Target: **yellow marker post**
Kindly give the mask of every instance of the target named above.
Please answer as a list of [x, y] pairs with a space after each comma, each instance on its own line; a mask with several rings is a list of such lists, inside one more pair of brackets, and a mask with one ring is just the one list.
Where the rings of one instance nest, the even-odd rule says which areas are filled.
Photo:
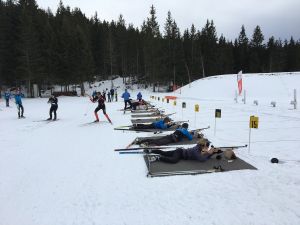
[[217, 118], [221, 118], [221, 109], [215, 109], [215, 122], [214, 135], [216, 135], [216, 124]]
[[259, 121], [259, 117], [254, 116], [250, 116], [249, 127], [249, 142], [248, 153], [250, 153], [250, 149], [251, 137], [251, 130], [252, 128], [257, 129], [258, 129]]
[[177, 102], [176, 104], [176, 100], [173, 101], [173, 106], [176, 106]]
[[162, 98], [162, 102], [164, 102], [164, 98]]
[[199, 105], [197, 104], [196, 103], [194, 107], [195, 115], [195, 121], [194, 119], [195, 123], [195, 128], [196, 126], [196, 121], [197, 117], [196, 119], [196, 113], [200, 112], [199, 111]]

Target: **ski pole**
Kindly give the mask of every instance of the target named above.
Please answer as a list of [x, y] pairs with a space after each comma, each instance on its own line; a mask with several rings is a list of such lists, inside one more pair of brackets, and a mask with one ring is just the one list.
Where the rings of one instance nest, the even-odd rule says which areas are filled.
[[224, 149], [230, 149], [233, 148], [231, 149], [245, 148], [249, 146], [246, 144], [245, 145], [237, 146], [229, 146], [215, 147], [213, 148], [219, 149], [217, 148]]

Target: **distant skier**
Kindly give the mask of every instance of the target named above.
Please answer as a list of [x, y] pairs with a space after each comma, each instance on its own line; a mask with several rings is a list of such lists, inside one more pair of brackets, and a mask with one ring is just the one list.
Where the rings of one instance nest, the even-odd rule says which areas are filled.
[[113, 101], [114, 97], [114, 89], [112, 87], [110, 91], [111, 97], [111, 101]]
[[116, 91], [115, 92], [115, 100], [117, 103], [118, 99], [118, 95]]
[[15, 102], [17, 106], [18, 110], [18, 116], [19, 120], [21, 118], [26, 118], [23, 116], [24, 112], [24, 108], [22, 104], [22, 96], [21, 98], [22, 94], [19, 92], [21, 91], [17, 91], [17, 93], [15, 95]]
[[102, 96], [104, 100], [105, 102], [106, 100], [106, 91], [104, 90], [103, 89]]
[[137, 95], [137, 100], [141, 101], [142, 99], [142, 95], [140, 91]]
[[95, 97], [97, 94], [96, 90], [94, 90], [92, 94], [92, 97]]
[[51, 105], [49, 113], [50, 117], [46, 120], [52, 120], [52, 112], [54, 113], [54, 118], [53, 120], [56, 120], [57, 118], [57, 114], [56, 112], [58, 108], [58, 101], [56, 97], [56, 96], [53, 95], [49, 98], [48, 103], [51, 103]]
[[103, 113], [109, 122], [112, 123], [112, 122], [109, 117], [106, 113], [105, 100], [103, 96], [102, 96], [100, 92], [97, 92], [97, 94], [94, 98], [90, 98], [90, 99], [93, 103], [98, 102], [98, 105], [94, 111], [94, 112], [96, 119], [94, 122], [99, 122], [99, 118], [97, 112], [102, 109]]
[[107, 94], [108, 98], [108, 102], [111, 102], [111, 94], [109, 90]]
[[130, 94], [127, 90], [126, 88], [125, 91], [122, 95], [122, 97], [124, 100], [124, 113], [127, 108], [127, 102], [129, 104], [130, 108], [132, 107], [131, 104], [130, 98]]
[[4, 95], [4, 97], [6, 101], [6, 107], [9, 107], [9, 101], [11, 97], [10, 91], [8, 90], [7, 90]]

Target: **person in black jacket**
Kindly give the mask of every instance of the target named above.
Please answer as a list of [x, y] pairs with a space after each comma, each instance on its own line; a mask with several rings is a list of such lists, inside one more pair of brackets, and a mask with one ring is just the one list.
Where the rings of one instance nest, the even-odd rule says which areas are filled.
[[98, 105], [94, 111], [94, 112], [96, 119], [94, 122], [99, 122], [99, 118], [97, 112], [102, 109], [103, 113], [109, 122], [112, 123], [112, 122], [106, 112], [105, 100], [103, 96], [102, 96], [100, 92], [97, 92], [97, 95], [94, 97], [89, 99], [93, 102], [93, 103], [98, 102]]
[[51, 105], [49, 113], [50, 117], [46, 120], [52, 120], [52, 112], [54, 113], [54, 117], [53, 120], [56, 120], [57, 118], [57, 114], [56, 112], [58, 108], [58, 101], [56, 97], [56, 96], [53, 95], [49, 98], [48, 103], [52, 104]]

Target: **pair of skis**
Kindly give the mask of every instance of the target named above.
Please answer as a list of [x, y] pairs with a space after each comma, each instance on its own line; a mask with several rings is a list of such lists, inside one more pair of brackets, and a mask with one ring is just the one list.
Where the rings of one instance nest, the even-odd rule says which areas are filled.
[[[119, 154], [149, 154], [144, 151], [145, 150], [153, 150], [172, 149], [176, 149], [176, 147], [172, 146], [157, 146], [153, 147], [145, 147], [129, 148], [125, 148], [115, 149], [116, 152], [119, 152]], [[224, 152], [225, 151], [237, 149], [241, 148], [245, 148], [249, 145], [245, 144], [247, 145], [233, 146], [229, 146], [215, 147], [216, 149], [220, 149]]]
[[221, 168], [223, 167], [213, 167], [212, 169], [204, 170], [199, 170], [183, 171], [179, 171], [161, 172], [149, 172], [147, 173], [147, 177], [163, 177], [167, 176], [182, 175], [195, 175], [209, 173], [221, 172], [225, 171]]

